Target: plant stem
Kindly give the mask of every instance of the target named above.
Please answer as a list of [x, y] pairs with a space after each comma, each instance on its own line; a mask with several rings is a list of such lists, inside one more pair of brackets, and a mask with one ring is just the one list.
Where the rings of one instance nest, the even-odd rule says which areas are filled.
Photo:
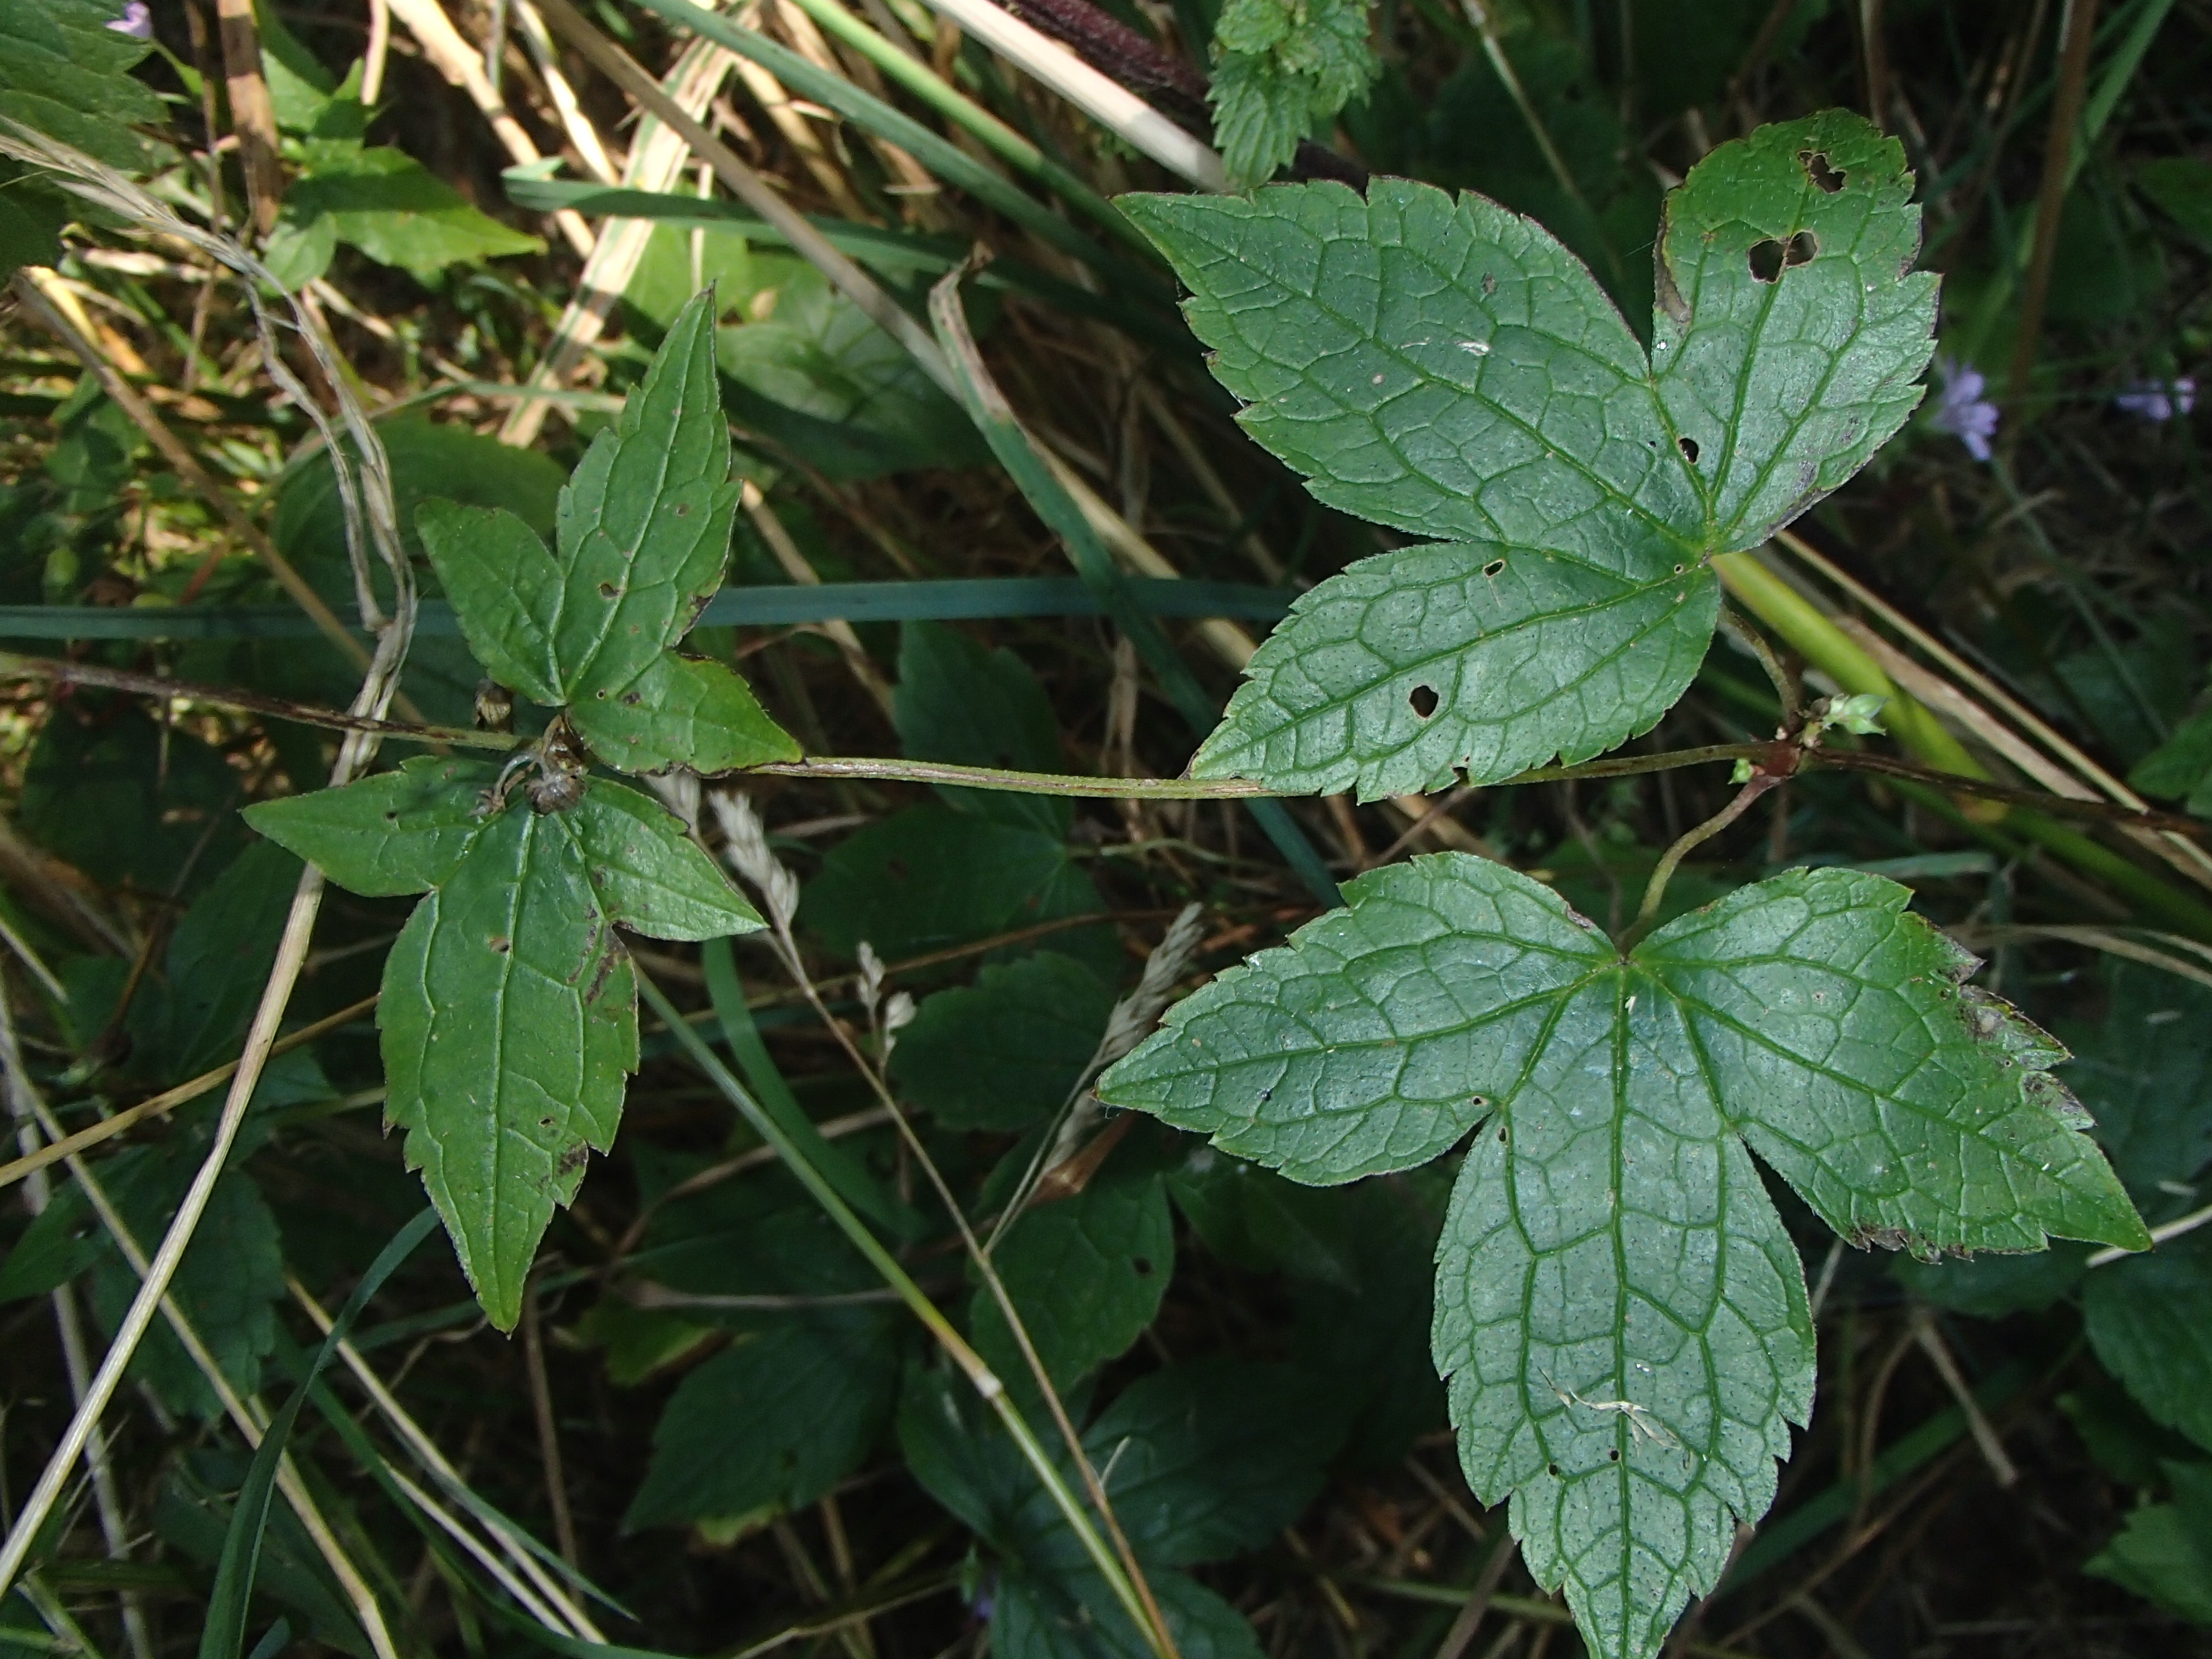
[[1072, 1489], [1007, 1396], [1005, 1384], [765, 1112], [647, 975], [636, 974], [640, 994], [696, 1063], [766, 1144], [773, 1147], [800, 1182], [945, 1352], [997, 1416], [1152, 1651], [1169, 1659], [1121, 1564], [1097, 1532]]
[[1657, 915], [1666, 889], [1679, 865], [1690, 851], [1735, 823], [1761, 796], [1784, 781], [1780, 777], [1767, 773], [1754, 775], [1719, 813], [1684, 833], [1662, 854], [1650, 876], [1636, 918], [1620, 942], [1624, 951], [1650, 930]]

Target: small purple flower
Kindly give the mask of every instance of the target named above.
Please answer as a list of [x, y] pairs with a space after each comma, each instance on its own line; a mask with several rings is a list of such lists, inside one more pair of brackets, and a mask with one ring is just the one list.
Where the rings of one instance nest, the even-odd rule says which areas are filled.
[[2144, 420], [2161, 423], [2191, 412], [2195, 405], [2197, 386], [2193, 377], [2181, 377], [2168, 380], [2137, 380], [2113, 399], [2116, 408]]
[[153, 39], [153, 27], [149, 0], [128, 0], [122, 15], [107, 24], [108, 28], [145, 41]]
[[1976, 460], [1987, 463], [1992, 457], [1991, 441], [1999, 425], [2000, 410], [1984, 397], [1986, 381], [1983, 373], [1971, 366], [1961, 366], [1947, 358], [1936, 364], [1941, 389], [1929, 423], [1934, 428], [1958, 437]]

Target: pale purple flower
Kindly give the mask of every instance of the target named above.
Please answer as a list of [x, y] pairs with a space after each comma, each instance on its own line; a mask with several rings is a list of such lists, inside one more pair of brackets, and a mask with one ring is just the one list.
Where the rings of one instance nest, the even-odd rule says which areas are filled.
[[2112, 399], [2117, 408], [2144, 420], [2161, 423], [2191, 412], [2195, 405], [2197, 386], [2193, 377], [2181, 377], [2168, 380], [2138, 380]]
[[150, 40], [153, 37], [153, 27], [149, 0], [128, 0], [122, 15], [107, 24], [107, 28], [128, 34], [143, 40]]
[[1929, 422], [1932, 427], [1957, 437], [1976, 460], [1987, 463], [1992, 457], [1991, 441], [1999, 426], [2000, 410], [1984, 397], [1986, 380], [1981, 372], [1969, 365], [1961, 366], [1946, 358], [1936, 364], [1941, 389]]

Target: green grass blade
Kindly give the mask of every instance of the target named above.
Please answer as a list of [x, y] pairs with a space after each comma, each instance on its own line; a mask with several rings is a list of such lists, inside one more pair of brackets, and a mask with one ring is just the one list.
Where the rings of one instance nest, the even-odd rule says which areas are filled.
[[436, 1225], [436, 1212], [428, 1207], [404, 1226], [376, 1259], [343, 1308], [292, 1395], [269, 1425], [241, 1488], [224, 1543], [198, 1653], [200, 1659], [239, 1659], [244, 1649], [245, 1626], [280, 1463], [296, 1419], [313, 1383], [368, 1301]]

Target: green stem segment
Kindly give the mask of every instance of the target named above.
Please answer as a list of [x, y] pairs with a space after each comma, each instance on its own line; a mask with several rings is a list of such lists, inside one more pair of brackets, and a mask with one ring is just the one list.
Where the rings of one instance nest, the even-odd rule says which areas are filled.
[[1086, 1516], [1076, 1495], [1008, 1397], [1003, 1382], [753, 1097], [744, 1087], [653, 981], [641, 970], [636, 976], [641, 995], [697, 1066], [786, 1165], [945, 1352], [997, 1416], [1152, 1652], [1164, 1659], [1169, 1652], [1152, 1627], [1127, 1574]]
[[[1748, 553], [1718, 555], [1712, 562], [1732, 597], [1782, 636], [1810, 663], [1822, 670], [1848, 691], [1876, 694], [1887, 699], [1882, 721], [1905, 748], [1938, 771], [1985, 783], [1990, 773], [1928, 709], [1899, 690], [1872, 658], [1816, 607]], [[2157, 924], [2212, 941], [2212, 908], [2178, 890], [2088, 836], [2031, 809], [2011, 806], [1965, 811], [1944, 803], [1970, 830], [1978, 834], [1999, 824], [2039, 844], [2085, 875], [2110, 884]], [[1909, 791], [1915, 786], [1901, 781], [1896, 786]]]

